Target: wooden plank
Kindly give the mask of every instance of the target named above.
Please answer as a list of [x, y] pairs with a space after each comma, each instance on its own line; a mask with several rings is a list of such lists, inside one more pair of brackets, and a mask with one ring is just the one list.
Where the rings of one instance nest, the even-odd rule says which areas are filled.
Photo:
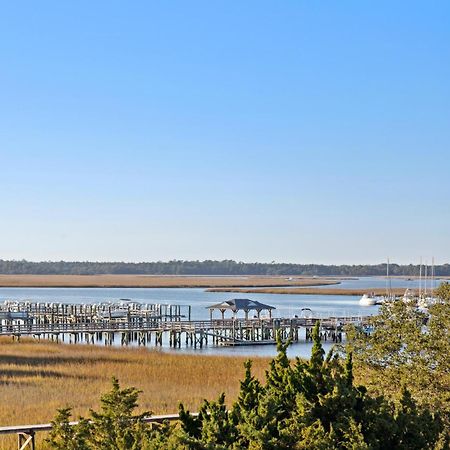
[[[45, 424], [24, 425], [12, 426], [0, 427], [0, 435], [9, 434], [14, 434], [23, 433], [29, 435], [38, 432], [49, 431], [53, 428], [50, 422]], [[166, 414], [164, 415], [155, 415], [142, 419], [146, 423], [160, 423], [166, 421], [175, 421], [179, 419], [179, 414]], [[80, 422], [76, 421], [73, 421], [68, 423], [71, 426], [77, 425]], [[195, 417], [198, 416], [198, 413], [191, 413], [191, 415]]]

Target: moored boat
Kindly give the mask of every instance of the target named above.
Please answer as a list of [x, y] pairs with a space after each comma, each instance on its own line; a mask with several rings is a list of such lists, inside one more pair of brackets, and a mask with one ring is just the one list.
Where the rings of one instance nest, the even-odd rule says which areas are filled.
[[359, 301], [360, 306], [371, 306], [378, 305], [382, 304], [384, 300], [383, 297], [372, 295], [374, 294], [364, 294]]

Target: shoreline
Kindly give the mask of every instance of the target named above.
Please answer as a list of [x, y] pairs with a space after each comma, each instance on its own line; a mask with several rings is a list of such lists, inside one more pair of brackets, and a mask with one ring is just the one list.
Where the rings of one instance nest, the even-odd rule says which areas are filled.
[[0, 287], [7, 288], [107, 288], [258, 288], [289, 287], [337, 285], [345, 278], [331, 277], [316, 278], [310, 277], [264, 276], [178, 276], [166, 275], [162, 276], [148, 275], [136, 275], [131, 275], [0, 275]]
[[[386, 288], [344, 289], [334, 288], [325, 289], [317, 288], [292, 288], [286, 289], [280, 288], [272, 288], [268, 289], [264, 288], [255, 289], [235, 288], [237, 289], [229, 288], [212, 288], [205, 290], [208, 292], [224, 292], [266, 294], [298, 295], [331, 295], [354, 296], [361, 296], [365, 294], [373, 293], [376, 295], [386, 295]], [[407, 287], [403, 288], [395, 288], [391, 289], [392, 294], [397, 295], [403, 295]]]

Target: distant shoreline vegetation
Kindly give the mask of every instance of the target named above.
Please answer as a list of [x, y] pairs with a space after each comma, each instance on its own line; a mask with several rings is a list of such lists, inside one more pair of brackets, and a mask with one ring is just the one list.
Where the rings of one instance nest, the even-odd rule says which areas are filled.
[[[230, 260], [214, 261], [215, 260], [195, 261], [176, 260], [165, 262], [141, 262], [137, 263], [125, 262], [82, 262], [50, 261], [34, 262], [23, 260], [0, 260], [0, 274], [9, 275], [15, 274], [56, 275], [89, 275], [112, 274], [161, 275], [258, 275], [328, 276], [382, 276], [386, 274], [386, 264], [368, 265], [333, 265], [311, 264], [265, 263], [247, 263]], [[389, 271], [392, 276], [419, 276], [420, 265], [402, 265], [390, 263]], [[433, 267], [435, 276], [450, 276], [450, 264], [444, 264]]]

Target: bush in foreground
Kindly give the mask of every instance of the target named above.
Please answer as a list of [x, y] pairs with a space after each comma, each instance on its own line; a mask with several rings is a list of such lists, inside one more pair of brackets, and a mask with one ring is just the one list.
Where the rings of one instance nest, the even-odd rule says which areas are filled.
[[400, 392], [399, 386], [406, 386], [416, 402], [420, 410], [428, 409], [439, 412], [445, 428], [444, 438], [450, 443], [450, 284], [444, 282], [434, 292], [437, 301], [431, 302], [426, 311], [416, 307], [412, 303], [401, 301], [385, 303], [371, 320], [374, 332], [366, 334], [356, 329], [349, 329], [347, 347], [353, 353], [355, 365], [359, 376], [373, 395], [382, 394], [392, 399], [398, 399]]
[[285, 449], [375, 449], [401, 449], [436, 449], [443, 426], [439, 414], [424, 407], [418, 408], [407, 390], [403, 388], [400, 401], [395, 404], [382, 396], [371, 397], [364, 386], [354, 386], [352, 354], [344, 360], [331, 352], [325, 357], [320, 341], [318, 323], [313, 332], [314, 344], [310, 360], [306, 362], [298, 359], [291, 363], [286, 354], [289, 343], [278, 342], [278, 356], [271, 361], [264, 384], [252, 375], [250, 361], [245, 364], [245, 374], [237, 401], [228, 410], [223, 394], [215, 401], [204, 401], [197, 416], [193, 416], [180, 404], [180, 421], [174, 425], [166, 424], [153, 428], [142, 420], [149, 412], [135, 415], [139, 391], [133, 388], [121, 389], [117, 380], [113, 380], [112, 390], [101, 397], [101, 411], [92, 411], [89, 419], [81, 419], [78, 425], [70, 426], [70, 409], [60, 410], [53, 422], [54, 427], [47, 442], [52, 449], [82, 450], [179, 449], [193, 450], [226, 449], [278, 450]]

